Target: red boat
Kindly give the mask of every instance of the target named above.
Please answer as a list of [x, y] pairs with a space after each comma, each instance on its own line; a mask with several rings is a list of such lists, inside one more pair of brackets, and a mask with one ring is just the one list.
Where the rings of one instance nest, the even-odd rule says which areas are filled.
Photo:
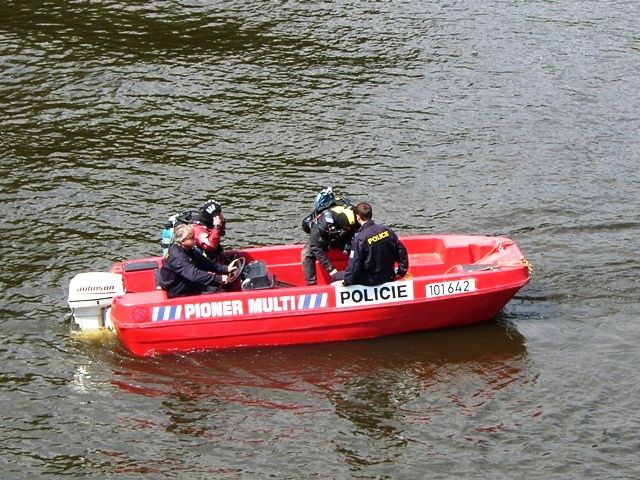
[[[115, 329], [120, 340], [133, 354], [141, 356], [198, 350], [298, 344], [361, 339], [469, 324], [488, 320], [496, 316], [530, 277], [529, 265], [514, 241], [504, 237], [449, 235], [402, 236], [409, 255], [409, 273], [402, 279], [372, 287], [357, 285], [347, 287], [331, 285], [329, 275], [318, 267], [318, 285], [306, 287], [300, 261], [302, 244], [245, 248], [232, 252], [241, 259], [241, 270], [228, 291], [169, 299], [164, 291], [158, 288], [156, 277], [162, 261], [161, 257], [124, 261], [114, 264], [109, 272], [80, 273], [70, 281], [68, 300], [75, 322], [82, 330], [106, 328]], [[330, 252], [332, 263], [340, 269], [346, 267], [346, 258], [339, 252]]]

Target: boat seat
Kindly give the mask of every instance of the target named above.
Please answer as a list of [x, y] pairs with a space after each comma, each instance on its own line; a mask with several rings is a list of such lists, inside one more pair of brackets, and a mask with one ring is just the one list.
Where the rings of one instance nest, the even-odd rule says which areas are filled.
[[123, 278], [125, 291], [129, 293], [137, 292], [150, 291], [159, 289], [159, 265], [157, 261], [153, 260], [148, 261], [130, 262], [125, 263], [123, 269]]
[[160, 289], [160, 290], [145, 291], [132, 293], [127, 292], [124, 296], [115, 298], [114, 301], [122, 304], [128, 307], [133, 308], [166, 301], [168, 298], [165, 291]]
[[441, 256], [437, 253], [408, 253], [409, 261], [410, 266], [429, 265], [437, 265], [443, 263]]
[[158, 267], [158, 263], [155, 261], [141, 261], [137, 262], [128, 262], [124, 264], [123, 272], [132, 272], [144, 270], [153, 269]]

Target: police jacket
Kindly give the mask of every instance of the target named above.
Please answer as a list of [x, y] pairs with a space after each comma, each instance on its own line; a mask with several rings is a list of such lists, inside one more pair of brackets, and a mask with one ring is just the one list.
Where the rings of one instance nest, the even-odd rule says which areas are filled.
[[163, 260], [163, 264], [160, 270], [160, 286], [166, 291], [169, 297], [181, 296], [201, 293], [209, 286], [221, 285], [222, 281], [220, 274], [228, 274], [228, 267], [208, 259], [194, 249], [187, 250], [178, 244], [172, 244], [169, 248], [167, 255]]
[[395, 263], [399, 264], [397, 274], [402, 277], [407, 273], [409, 266], [408, 256], [406, 249], [397, 236], [388, 226], [375, 224], [372, 219], [362, 225], [354, 237], [347, 267], [344, 276], [344, 285], [360, 284], [372, 286], [381, 284], [392, 280], [396, 276]]
[[326, 271], [331, 272], [334, 268], [327, 256], [326, 251], [330, 249], [336, 249], [346, 251], [350, 249], [352, 239], [355, 232], [355, 228], [346, 228], [338, 224], [338, 212], [342, 207], [338, 207], [339, 209], [328, 209], [319, 214], [316, 222], [312, 225], [309, 239], [307, 243], [310, 250]]

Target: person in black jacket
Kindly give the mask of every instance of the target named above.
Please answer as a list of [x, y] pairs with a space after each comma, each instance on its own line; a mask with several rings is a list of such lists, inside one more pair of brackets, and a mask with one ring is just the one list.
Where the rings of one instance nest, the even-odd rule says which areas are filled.
[[310, 236], [301, 253], [302, 266], [307, 285], [313, 285], [317, 284], [316, 259], [320, 264], [330, 275], [332, 280], [337, 271], [327, 256], [328, 249], [336, 249], [345, 252], [349, 251], [356, 225], [353, 207], [340, 205], [335, 205], [320, 213], [310, 226]]
[[391, 281], [397, 277], [405, 277], [409, 267], [407, 250], [398, 237], [388, 226], [377, 224], [372, 220], [372, 206], [367, 203], [359, 203], [356, 207], [356, 219], [360, 227], [353, 240], [348, 263], [346, 270], [335, 276], [336, 281], [342, 278], [344, 286], [358, 284], [370, 286], [377, 285]]
[[193, 225], [178, 225], [174, 233], [174, 242], [169, 248], [160, 271], [160, 286], [166, 291], [169, 298], [215, 292], [228, 281], [228, 275], [236, 269], [232, 262], [228, 267], [208, 259], [194, 250], [195, 242]]

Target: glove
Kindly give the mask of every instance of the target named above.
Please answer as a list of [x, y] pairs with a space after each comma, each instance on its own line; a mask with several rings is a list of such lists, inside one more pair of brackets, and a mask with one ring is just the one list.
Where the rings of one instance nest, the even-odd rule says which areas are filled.
[[394, 274], [398, 277], [403, 277], [407, 275], [407, 270], [399, 268], [401, 267], [396, 267], [394, 270]]

